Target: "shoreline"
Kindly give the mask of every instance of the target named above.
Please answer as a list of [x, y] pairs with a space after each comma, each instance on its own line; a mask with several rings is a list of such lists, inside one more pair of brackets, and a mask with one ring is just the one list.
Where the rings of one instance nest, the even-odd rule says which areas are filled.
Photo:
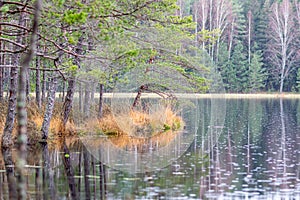
[[[214, 98], [218, 99], [222, 98], [227, 99], [264, 99], [277, 98], [296, 99], [300, 99], [300, 94], [288, 93], [257, 93], [253, 94], [249, 93], [244, 94], [234, 93], [213, 94], [207, 93], [209, 94], [198, 94], [200, 93], [190, 94], [177, 93], [173, 94], [178, 98], [200, 98], [198, 99], [205, 98]], [[137, 94], [135, 93], [104, 93], [104, 98], [135, 98]], [[141, 97], [142, 98], [162, 98], [162, 97], [154, 93], [143, 93]], [[99, 98], [99, 94], [95, 94], [95, 98]], [[78, 97], [78, 94], [75, 96]]]
[[[178, 98], [187, 98], [192, 99], [197, 98], [202, 99], [200, 98], [208, 99], [206, 98], [222, 99], [220, 98], [227, 99], [275, 99], [279, 98], [290, 99], [300, 99], [300, 93], [243, 93], [245, 94], [237, 93], [208, 93], [204, 94], [196, 93], [174, 93], [173, 95], [177, 97]], [[137, 94], [138, 93], [105, 93], [104, 92], [103, 97], [108, 99], [113, 98], [135, 98]], [[142, 93], [141, 99], [142, 98], [163, 98], [157, 94], [153, 93]], [[57, 92], [56, 94], [56, 98], [61, 98], [62, 93], [61, 92]], [[79, 93], [77, 91], [74, 95], [75, 99], [79, 97]], [[35, 97], [35, 93], [30, 93], [30, 97], [34, 98]], [[94, 96], [95, 98], [99, 98], [99, 93], [95, 93]], [[4, 99], [6, 98], [6, 94], [4, 94]]]

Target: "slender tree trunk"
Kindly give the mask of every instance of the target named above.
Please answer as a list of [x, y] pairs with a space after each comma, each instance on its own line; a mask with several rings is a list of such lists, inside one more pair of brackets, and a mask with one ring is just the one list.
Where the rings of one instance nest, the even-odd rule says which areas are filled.
[[[7, 112], [6, 121], [3, 134], [2, 137], [2, 148], [10, 148], [13, 142], [12, 139], [12, 131], [14, 126], [16, 109], [17, 97], [17, 91], [18, 75], [18, 71], [17, 67], [12, 67], [10, 70], [10, 84], [9, 95], [8, 108]], [[14, 66], [18, 66], [19, 62], [19, 55], [16, 54], [13, 56], [14, 60]]]
[[41, 84], [40, 75], [40, 58], [38, 55], [36, 58], [36, 92], [35, 90], [36, 96], [36, 103], [38, 106], [38, 108], [41, 108], [41, 89], [40, 82]]
[[139, 104], [141, 96], [143, 91], [148, 89], [147, 85], [144, 85], [140, 86], [140, 87], [138, 91], [137, 95], [134, 100], [132, 107], [133, 110], [138, 104]]
[[82, 83], [79, 83], [79, 108], [80, 112], [83, 112], [83, 102], [82, 104], [83, 100], [83, 96], [82, 87]]
[[85, 89], [84, 104], [84, 109], [85, 117], [88, 118], [90, 113], [90, 85], [91, 84], [87, 83], [85, 85]]
[[30, 101], [30, 69], [28, 69], [26, 73], [26, 100], [29, 101]]
[[[13, 66], [15, 66], [10, 69], [10, 81], [9, 98], [8, 107], [5, 125], [2, 137], [2, 148], [10, 148], [13, 142], [12, 139], [12, 131], [14, 126], [16, 109], [17, 99], [17, 95], [18, 75], [18, 70], [17, 66], [19, 66], [20, 56], [19, 54], [13, 54], [12, 58], [13, 60]], [[19, 24], [20, 26], [24, 26], [24, 13], [21, 13], [19, 19]], [[18, 43], [22, 43], [22, 34], [20, 34], [17, 38], [16, 42]], [[14, 50], [19, 50], [19, 48], [15, 46]]]
[[93, 81], [91, 84], [91, 93], [90, 91], [91, 94], [90, 99], [91, 105], [94, 105], [95, 103], [95, 87], [97, 84], [96, 85]]
[[35, 4], [35, 12], [33, 22], [32, 32], [30, 42], [30, 46], [28, 54], [25, 57], [21, 64], [19, 79], [18, 96], [17, 104], [18, 116], [18, 155], [19, 153], [16, 169], [18, 173], [18, 199], [21, 199], [25, 200], [27, 195], [26, 183], [25, 176], [25, 169], [27, 149], [27, 122], [26, 99], [26, 80], [30, 63], [34, 55], [36, 46], [36, 39], [38, 24], [39, 15], [41, 7], [41, 1], [37, 0]]
[[67, 92], [63, 106], [62, 121], [62, 130], [60, 131], [64, 132], [65, 131], [65, 127], [69, 118], [69, 115], [71, 111], [73, 102], [73, 98], [75, 90], [76, 80], [75, 82], [75, 77], [73, 77], [68, 80], [68, 87]]
[[47, 140], [48, 136], [49, 129], [50, 123], [52, 116], [53, 111], [55, 102], [55, 95], [57, 82], [56, 77], [54, 77], [51, 82], [51, 84], [48, 97], [48, 101], [46, 111], [45, 113], [43, 122], [41, 130], [42, 132], [42, 138], [43, 140]]
[[42, 88], [41, 86], [42, 94], [41, 99], [42, 103], [44, 103], [46, 96], [46, 84], [47, 72], [45, 71], [43, 71], [42, 80]]
[[[3, 69], [4, 68], [0, 67], [0, 103], [3, 99]], [[2, 52], [0, 55], [0, 64], [1, 66], [5, 65], [4, 60], [4, 55]], [[1, 53], [3, 48], [4, 50], [4, 43], [3, 45], [2, 40], [0, 40], [0, 51]], [[2, 35], [2, 27], [0, 24], [0, 38]], [[0, 21], [2, 21], [2, 12], [0, 12]], [[4, 3], [3, 2], [3, 0], [0, 0], [0, 4]]]
[[[73, 100], [74, 95], [76, 86], [76, 79], [75, 75], [74, 75], [70, 77], [68, 81], [68, 88], [64, 103], [63, 107], [62, 118], [62, 123], [61, 132], [65, 132], [65, 128], [72, 108]], [[79, 39], [76, 50], [77, 55], [78, 54], [82, 54], [82, 47], [83, 39], [82, 35]], [[75, 64], [77, 64], [78, 68], [80, 65], [80, 60], [77, 56], [74, 60]]]
[[104, 89], [104, 84], [100, 84], [99, 97], [99, 104], [98, 115], [98, 119], [101, 119], [103, 116], [103, 99], [104, 101], [103, 97]]
[[[212, 31], [213, 29], [213, 22], [212, 24], [213, 18], [212, 20], [213, 12], [213, 0], [210, 0], [209, 3], [209, 31]], [[208, 49], [208, 53], [211, 57], [211, 59], [213, 59], [212, 56], [212, 47], [209, 47]], [[209, 41], [210, 44], [213, 42]], [[212, 44], [211, 46], [213, 46]]]
[[61, 100], [63, 103], [65, 96], [65, 82], [63, 79], [62, 86], [62, 96]]
[[[0, 103], [3, 99], [4, 87], [3, 88], [4, 78], [4, 69], [1, 67], [0, 68]], [[2, 66], [5, 65], [4, 55], [2, 54], [0, 54], [0, 65], [2, 65]], [[0, 40], [0, 45], [1, 51], [3, 46]], [[1, 27], [0, 30], [1, 32]], [[0, 18], [1, 20], [1, 16]]]
[[4, 87], [3, 88], [4, 79], [3, 74], [4, 76], [3, 70], [4, 72], [3, 68], [0, 68], [0, 102], [4, 100], [3, 99]]

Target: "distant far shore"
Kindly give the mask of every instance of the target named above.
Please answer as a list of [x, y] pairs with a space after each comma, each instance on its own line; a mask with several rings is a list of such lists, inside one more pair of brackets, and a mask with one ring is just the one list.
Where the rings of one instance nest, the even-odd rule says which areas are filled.
[[[178, 98], [215, 98], [236, 99], [255, 99], [274, 98], [289, 98], [300, 99], [300, 93], [242, 93], [208, 93], [204, 94], [194, 93], [174, 93], [173, 95], [177, 97]], [[131, 98], [129, 97], [135, 98], [137, 94], [138, 93], [105, 93], [103, 94], [104, 98]], [[163, 97], [157, 94], [153, 93], [142, 93], [141, 99], [142, 98], [159, 98]], [[57, 98], [60, 98], [62, 94], [61, 92], [57, 92], [56, 95]], [[77, 91], [74, 95], [75, 99], [79, 97], [79, 93]], [[95, 98], [99, 98], [99, 93], [95, 93], [94, 96]], [[30, 93], [30, 97], [35, 97], [35, 93]], [[6, 95], [6, 93], [4, 93], [4, 98]]]
[[[183, 94], [185, 93], [174, 93], [175, 94], [172, 94], [178, 98], [217, 98], [236, 99], [243, 98], [248, 99], [252, 99], [273, 98], [293, 98], [297, 99], [298, 97], [300, 100], [300, 92], [299, 94], [295, 93], [249, 93], [245, 94], [235, 93], [213, 94], [214, 93], [201, 94], [197, 93], [193, 94], [189, 93]], [[131, 98], [129, 97], [135, 98], [137, 94], [138, 93], [104, 93], [104, 98]], [[153, 93], [143, 93], [141, 98], [160, 98], [162, 97], [157, 94]], [[99, 94], [95, 92], [95, 98], [99, 98]], [[75, 97], [77, 97], [80, 95], [77, 93], [75, 93]], [[57, 93], [57, 98], [59, 95], [59, 93]]]
[[[299, 94], [295, 93], [263, 93], [249, 94], [251, 93], [246, 94], [232, 93], [217, 94], [212, 93], [202, 94], [195, 93], [195, 94], [174, 93], [173, 95], [177, 97], [178, 98], [216, 98], [237, 99], [242, 98], [249, 99], [247, 98], [251, 99], [270, 98], [293, 98], [297, 99], [298, 97], [300, 100], [300, 92]], [[133, 99], [136, 95], [136, 93], [104, 93], [103, 97], [108, 98], [114, 98], [112, 97], [121, 98], [126, 98], [133, 97]], [[153, 93], [143, 93], [142, 98], [153, 98], [162, 97], [157, 94]], [[99, 94], [95, 94], [95, 97], [99, 97]]]

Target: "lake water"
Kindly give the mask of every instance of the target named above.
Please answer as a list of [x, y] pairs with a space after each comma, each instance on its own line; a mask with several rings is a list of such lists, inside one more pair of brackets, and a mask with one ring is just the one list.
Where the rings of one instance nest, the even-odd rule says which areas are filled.
[[[300, 101], [295, 99], [212, 99], [193, 99], [187, 108], [180, 112], [186, 123], [184, 131], [154, 138], [140, 138], [133, 140], [122, 138], [106, 138], [94, 135], [76, 140], [67, 140], [57, 144], [42, 145], [28, 152], [27, 178], [28, 196], [33, 199], [157, 199], [300, 199], [300, 135], [299, 131], [300, 117]], [[16, 174], [12, 165], [7, 166], [7, 172], [1, 155], [0, 168], [0, 199], [8, 199], [9, 194], [13, 193], [12, 185]], [[15, 160], [15, 152], [6, 152], [8, 160]]]

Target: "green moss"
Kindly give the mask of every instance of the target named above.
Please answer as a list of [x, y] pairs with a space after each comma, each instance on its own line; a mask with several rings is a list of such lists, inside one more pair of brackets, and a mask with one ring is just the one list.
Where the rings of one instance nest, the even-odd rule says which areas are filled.
[[117, 136], [118, 134], [119, 133], [113, 130], [108, 130], [102, 133], [106, 134], [104, 135], [111, 136]]
[[164, 124], [163, 126], [163, 130], [164, 132], [170, 130], [171, 128], [171, 126], [167, 124]]

